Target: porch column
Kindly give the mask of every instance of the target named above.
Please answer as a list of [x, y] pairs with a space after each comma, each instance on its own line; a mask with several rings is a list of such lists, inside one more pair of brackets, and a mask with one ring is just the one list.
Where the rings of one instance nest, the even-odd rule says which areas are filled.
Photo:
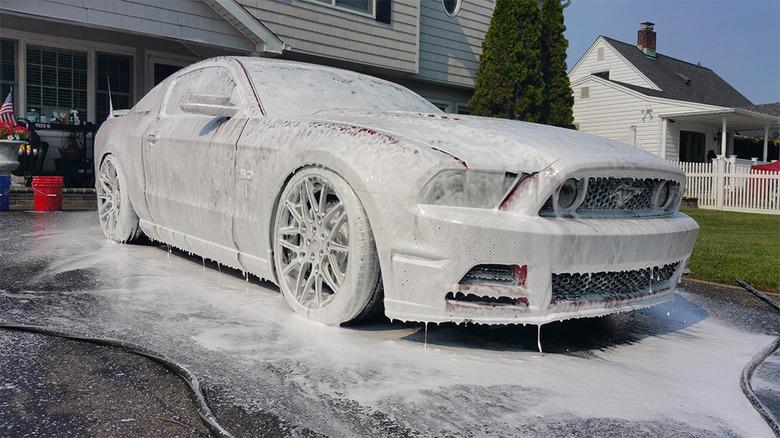
[[[661, 139], [660, 150], [660, 154], [662, 158], [666, 159], [667, 157], [666, 151], [667, 147], [667, 135], [668, 123], [666, 118], [662, 118]], [[679, 161], [679, 156], [678, 159]]]
[[768, 155], [768, 141], [769, 129], [769, 125], [767, 122], [764, 126], [763, 145], [763, 161], [767, 163]]
[[724, 158], [726, 157], [727, 149], [727, 121], [725, 117], [723, 117], [722, 120], [722, 126], [721, 147], [721, 154]]

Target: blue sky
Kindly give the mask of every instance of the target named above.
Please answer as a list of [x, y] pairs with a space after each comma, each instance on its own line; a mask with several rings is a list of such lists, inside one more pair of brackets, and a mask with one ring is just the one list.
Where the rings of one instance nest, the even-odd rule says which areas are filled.
[[639, 22], [654, 21], [657, 34], [657, 52], [709, 67], [756, 104], [780, 101], [780, 0], [573, 0], [565, 11], [566, 35], [569, 42], [568, 57], [569, 67], [573, 66], [598, 35], [602, 34], [626, 42], [635, 43]]

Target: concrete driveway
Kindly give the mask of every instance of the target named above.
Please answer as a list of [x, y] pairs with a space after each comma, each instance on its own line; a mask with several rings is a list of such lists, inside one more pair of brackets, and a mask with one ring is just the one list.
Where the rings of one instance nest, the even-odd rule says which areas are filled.
[[[140, 344], [188, 366], [201, 378], [216, 414], [226, 419], [223, 426], [240, 436], [266, 435], [258, 425], [274, 422], [274, 434], [290, 436], [661, 436], [772, 436], [771, 431], [739, 390], [738, 377], [746, 362], [780, 333], [780, 318], [743, 292], [723, 300], [700, 292], [678, 291], [673, 302], [638, 312], [545, 325], [541, 330], [543, 353], [536, 352], [536, 327], [423, 326], [382, 321], [340, 328], [315, 325], [291, 313], [275, 285], [254, 280], [246, 281], [241, 274], [156, 245], [117, 245], [104, 240], [93, 212], [43, 214], [9, 213], [0, 216], [0, 321], [52, 326], [79, 334], [116, 338]], [[4, 363], [47, 354], [47, 349], [23, 348], [22, 342], [0, 340]], [[760, 383], [777, 409], [778, 366], [762, 371]], [[0, 368], [0, 401], [18, 395], [11, 382], [17, 370]], [[5, 414], [15, 411], [12, 403], [0, 403], [8, 428], [26, 426]], [[116, 435], [134, 435], [131, 431], [114, 419]], [[181, 434], [201, 434], [203, 428], [192, 427]]]

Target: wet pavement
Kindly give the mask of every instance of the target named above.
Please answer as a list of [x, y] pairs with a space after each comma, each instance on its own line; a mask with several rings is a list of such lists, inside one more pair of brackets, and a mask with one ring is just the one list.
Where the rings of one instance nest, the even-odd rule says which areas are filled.
[[[544, 354], [536, 352], [536, 327], [422, 326], [381, 320], [342, 328], [323, 327], [303, 320], [290, 312], [275, 286], [264, 282], [244, 280], [241, 274], [156, 245], [115, 245], [102, 238], [94, 212], [46, 214], [14, 213], [0, 215], [0, 321], [49, 326], [84, 335], [109, 337], [141, 344], [189, 367], [202, 380], [209, 403], [223, 426], [237, 436], [659, 436], [771, 436], [771, 432], [739, 390], [738, 375], [750, 358], [780, 334], [780, 318], [768, 306], [743, 291], [696, 284], [677, 292], [673, 302], [638, 312], [545, 325], [541, 335]], [[128, 353], [76, 342], [0, 330], [0, 435], [119, 436], [157, 435], [200, 436], [207, 430], [199, 422], [185, 384], [158, 365]], [[757, 370], [752, 384], [769, 408], [780, 414], [780, 358], [773, 357]]]
[[210, 436], [195, 410], [185, 383], [160, 365], [136, 355], [112, 348], [37, 334], [0, 330], [0, 416], [0, 436], [190, 436], [205, 437]]

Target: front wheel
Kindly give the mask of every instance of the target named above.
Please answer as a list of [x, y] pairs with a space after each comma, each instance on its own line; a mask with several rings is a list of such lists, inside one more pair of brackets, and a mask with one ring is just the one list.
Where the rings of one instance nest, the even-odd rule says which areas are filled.
[[377, 307], [382, 295], [380, 269], [374, 239], [367, 216], [356, 194], [342, 178], [332, 171], [312, 166], [296, 173], [284, 188], [276, 214], [274, 232], [274, 264], [281, 289], [290, 306], [298, 313], [311, 320], [330, 325], [336, 325], [366, 316]]
[[135, 240], [140, 236], [139, 219], [135, 212], [127, 192], [127, 181], [118, 160], [112, 155], [108, 155], [103, 160], [98, 171], [96, 189], [99, 218], [101, 228], [104, 234], [108, 239], [117, 243], [127, 243]]

